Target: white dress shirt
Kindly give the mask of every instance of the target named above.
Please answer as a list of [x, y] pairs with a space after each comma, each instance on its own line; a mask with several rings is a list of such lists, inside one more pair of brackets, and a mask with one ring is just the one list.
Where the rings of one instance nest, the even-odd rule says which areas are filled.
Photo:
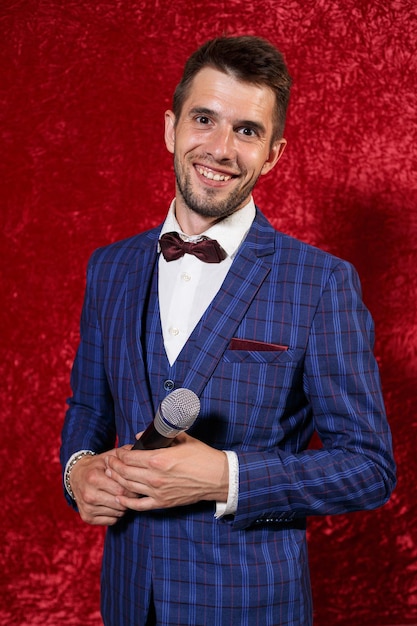
[[[161, 235], [168, 232], [177, 232], [186, 241], [196, 241], [203, 235], [217, 240], [228, 255], [221, 263], [206, 263], [187, 253], [179, 259], [167, 262], [161, 253], [159, 260], [159, 276], [158, 291], [161, 321], [164, 344], [169, 363], [173, 364], [205, 311], [221, 287], [236, 253], [251, 227], [256, 211], [252, 197], [247, 205], [213, 226], [200, 235], [190, 237], [183, 233], [175, 217], [175, 199], [171, 204], [167, 217], [161, 231]], [[235, 452], [225, 451], [229, 464], [229, 491], [227, 503], [216, 503], [216, 517], [236, 513], [238, 497], [238, 460]]]

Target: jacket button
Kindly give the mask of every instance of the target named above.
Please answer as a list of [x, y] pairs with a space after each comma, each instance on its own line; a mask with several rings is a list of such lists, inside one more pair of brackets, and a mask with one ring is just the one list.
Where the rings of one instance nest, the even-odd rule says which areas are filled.
[[169, 380], [165, 380], [164, 385], [163, 384], [165, 391], [171, 391], [173, 390], [175, 385], [174, 386], [174, 381], [167, 379]]

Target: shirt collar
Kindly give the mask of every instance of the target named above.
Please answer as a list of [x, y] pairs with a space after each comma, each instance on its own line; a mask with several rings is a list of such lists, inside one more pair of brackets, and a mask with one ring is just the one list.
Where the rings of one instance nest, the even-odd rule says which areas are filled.
[[199, 238], [203, 235], [217, 240], [223, 249], [227, 252], [228, 256], [232, 257], [236, 252], [245, 238], [255, 218], [256, 210], [253, 198], [251, 197], [248, 203], [243, 207], [214, 225], [199, 235], [190, 237], [184, 234], [179, 225], [175, 216], [175, 198], [171, 203], [166, 219], [161, 230], [161, 235], [168, 232], [178, 232], [186, 241], [192, 241]]

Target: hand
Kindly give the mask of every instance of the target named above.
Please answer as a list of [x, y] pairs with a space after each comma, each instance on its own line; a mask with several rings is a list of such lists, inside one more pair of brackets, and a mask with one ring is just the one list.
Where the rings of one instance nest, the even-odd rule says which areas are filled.
[[108, 455], [105, 460], [107, 466], [106, 475], [120, 485], [125, 492], [134, 492], [136, 496], [117, 494], [114, 499], [116, 503], [124, 507], [139, 511], [173, 507], [195, 503], [202, 500], [227, 501], [229, 482], [228, 461], [225, 453], [209, 446], [184, 433], [177, 436], [171, 447], [154, 450], [133, 450], [128, 446], [117, 449], [115, 455]]
[[125, 512], [127, 507], [115, 500], [116, 496], [129, 495], [133, 497], [133, 494], [128, 494], [122, 486], [106, 475], [106, 467], [105, 458], [114, 455], [116, 451], [112, 450], [103, 454], [82, 457], [72, 468], [70, 479], [71, 488], [74, 494], [79, 513], [84, 522], [95, 525], [114, 525]]

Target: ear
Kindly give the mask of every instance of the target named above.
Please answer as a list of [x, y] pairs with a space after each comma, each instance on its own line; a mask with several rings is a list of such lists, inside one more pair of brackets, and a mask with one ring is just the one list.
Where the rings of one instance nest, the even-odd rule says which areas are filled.
[[271, 171], [281, 157], [288, 142], [283, 138], [280, 139], [275, 141], [272, 145], [269, 152], [268, 158], [265, 162], [263, 166], [261, 171], [261, 175], [264, 175]]
[[175, 139], [175, 117], [174, 113], [170, 110], [165, 112], [165, 140], [166, 146], [169, 152], [174, 153]]

